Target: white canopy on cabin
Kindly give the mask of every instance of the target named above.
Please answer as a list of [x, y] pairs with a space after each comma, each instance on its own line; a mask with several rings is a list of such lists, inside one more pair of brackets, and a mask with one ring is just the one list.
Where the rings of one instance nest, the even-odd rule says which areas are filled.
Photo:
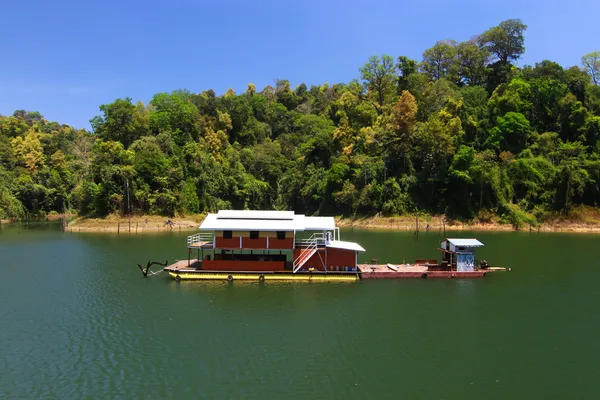
[[447, 238], [449, 239], [445, 239], [451, 244], [457, 247], [482, 247], [485, 245], [476, 239], [472, 238]]
[[448, 251], [458, 253], [474, 253], [476, 247], [481, 247], [485, 245], [476, 239], [470, 238], [464, 239], [466, 238], [449, 238], [441, 241], [441, 246], [444, 251]]
[[335, 222], [333, 217], [308, 217], [302, 214], [296, 214], [292, 211], [249, 210], [221, 210], [216, 214], [212, 213], [207, 216], [200, 226], [200, 230], [207, 231], [298, 231], [310, 230], [313, 231], [324, 230], [335, 230]]
[[342, 241], [336, 240], [332, 240], [327, 242], [326, 247], [336, 248], [341, 249], [357, 251], [365, 251], [365, 249], [357, 243], [353, 242]]

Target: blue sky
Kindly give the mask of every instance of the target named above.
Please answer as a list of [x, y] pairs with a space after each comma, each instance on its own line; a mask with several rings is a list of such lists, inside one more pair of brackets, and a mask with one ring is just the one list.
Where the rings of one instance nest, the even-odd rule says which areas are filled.
[[317, 1], [253, 1], [131, 0], [90, 2], [78, 0], [24, 0], [3, 3], [0, 30], [2, 53], [0, 57], [0, 115], [12, 114], [15, 109], [38, 110], [48, 119], [89, 129], [89, 119], [99, 113], [98, 106], [126, 96], [147, 103], [156, 92], [185, 88], [197, 92], [211, 88], [221, 95], [230, 87], [239, 93], [252, 81], [259, 90], [279, 79], [289, 79], [292, 85], [346, 82], [358, 76], [358, 68], [373, 54], [405, 55], [419, 60], [423, 51], [441, 39], [465, 40], [508, 18], [520, 18], [528, 25], [525, 55], [519, 64], [532, 64], [547, 58], [566, 66], [579, 65], [582, 54], [600, 49], [597, 20], [600, 13], [600, 0], [513, 0], [495, 1], [475, 0]]

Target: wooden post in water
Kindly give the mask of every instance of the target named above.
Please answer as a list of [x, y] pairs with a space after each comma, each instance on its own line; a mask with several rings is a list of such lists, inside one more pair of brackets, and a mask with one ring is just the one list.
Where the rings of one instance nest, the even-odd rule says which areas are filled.
[[129, 233], [131, 233], [131, 222], [130, 217], [128, 223], [129, 225], [128, 230], [129, 228]]
[[136, 222], [136, 234], [137, 236], [138, 226], [138, 222]]
[[117, 232], [119, 235], [120, 231], [120, 222], [118, 222], [118, 230]]
[[419, 218], [417, 213], [416, 218], [416, 223], [415, 234], [418, 238], [419, 230]]

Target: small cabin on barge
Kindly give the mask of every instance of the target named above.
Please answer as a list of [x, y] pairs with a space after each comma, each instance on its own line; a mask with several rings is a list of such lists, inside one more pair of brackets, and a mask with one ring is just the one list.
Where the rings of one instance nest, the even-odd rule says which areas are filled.
[[[340, 240], [340, 232], [333, 217], [311, 217], [289, 211], [222, 210], [217, 213], [208, 214], [200, 226], [200, 232], [187, 238], [187, 244], [189, 251], [188, 267], [203, 271], [236, 272], [249, 272], [253, 273], [272, 272], [302, 273], [351, 272], [357, 271], [357, 262], [358, 252], [365, 251], [359, 244]], [[193, 255], [197, 256], [193, 263], [191, 259]]]
[[485, 245], [478, 240], [473, 238], [462, 238], [458, 239], [448, 238], [440, 242], [442, 246], [438, 249], [443, 252], [441, 269], [448, 269], [460, 272], [469, 272], [475, 270], [475, 248], [484, 246]]

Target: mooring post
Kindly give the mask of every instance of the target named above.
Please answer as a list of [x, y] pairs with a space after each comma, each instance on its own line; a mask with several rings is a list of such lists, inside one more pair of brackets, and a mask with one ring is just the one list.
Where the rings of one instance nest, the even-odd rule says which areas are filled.
[[136, 234], [137, 236], [138, 226], [138, 222], [136, 222], [136, 232], [135, 230]]
[[415, 234], [418, 238], [419, 230], [419, 218], [417, 213], [416, 218], [416, 225]]
[[118, 230], [117, 232], [119, 235], [120, 231], [120, 222], [118, 222]]

